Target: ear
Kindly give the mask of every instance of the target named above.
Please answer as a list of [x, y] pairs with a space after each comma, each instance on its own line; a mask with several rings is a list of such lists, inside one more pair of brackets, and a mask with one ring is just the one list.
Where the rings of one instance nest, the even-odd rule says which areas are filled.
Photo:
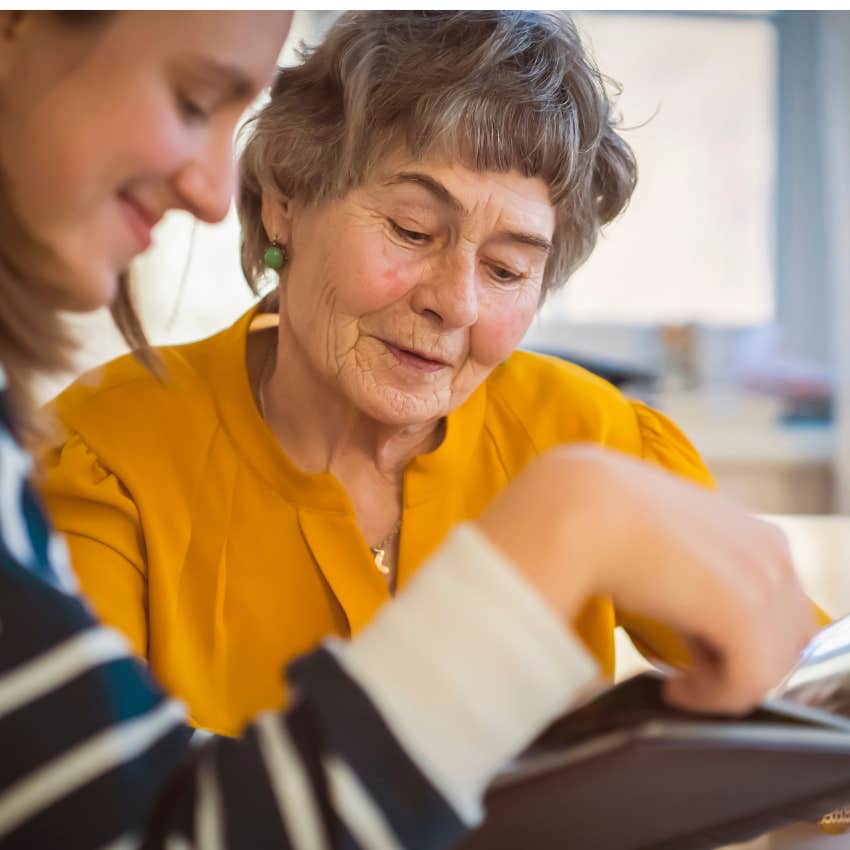
[[261, 215], [263, 226], [269, 241], [276, 240], [282, 245], [286, 245], [290, 242], [292, 227], [293, 204], [290, 198], [263, 190], [262, 198]]

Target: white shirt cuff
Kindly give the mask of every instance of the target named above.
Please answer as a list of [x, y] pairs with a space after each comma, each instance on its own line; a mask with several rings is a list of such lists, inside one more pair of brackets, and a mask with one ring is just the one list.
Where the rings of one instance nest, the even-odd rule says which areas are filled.
[[426, 775], [470, 826], [481, 820], [483, 792], [496, 772], [600, 678], [599, 668], [575, 635], [568, 631], [539, 594], [473, 524], [458, 525], [440, 548], [426, 563], [394, 602], [385, 606], [373, 622], [351, 642], [329, 641], [329, 648], [378, 707], [395, 736]]

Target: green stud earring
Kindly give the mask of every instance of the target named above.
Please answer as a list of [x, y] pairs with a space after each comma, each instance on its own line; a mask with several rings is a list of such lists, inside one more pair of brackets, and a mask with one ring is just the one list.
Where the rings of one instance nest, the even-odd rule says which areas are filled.
[[283, 267], [286, 257], [286, 253], [285, 248], [280, 245], [277, 239], [273, 239], [263, 253], [263, 261], [266, 267], [276, 271]]

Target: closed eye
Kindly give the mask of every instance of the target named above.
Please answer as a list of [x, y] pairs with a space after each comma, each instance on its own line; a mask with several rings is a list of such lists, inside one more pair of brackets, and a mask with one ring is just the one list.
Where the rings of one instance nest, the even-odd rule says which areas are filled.
[[389, 222], [394, 232], [402, 238], [414, 244], [426, 244], [431, 238], [429, 234], [418, 232], [401, 227], [398, 223], [390, 219]]
[[522, 275], [500, 266], [490, 266], [491, 273], [496, 280], [500, 282], [507, 283], [518, 281], [524, 276]]
[[195, 101], [180, 92], [176, 96], [178, 107], [184, 120], [188, 123], [198, 124], [207, 122], [210, 117], [209, 113]]

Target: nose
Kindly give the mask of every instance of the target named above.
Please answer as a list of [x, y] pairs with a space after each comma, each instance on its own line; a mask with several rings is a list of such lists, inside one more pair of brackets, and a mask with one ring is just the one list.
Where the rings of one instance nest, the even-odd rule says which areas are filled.
[[228, 212], [235, 188], [235, 170], [231, 134], [223, 132], [210, 133], [202, 146], [174, 175], [174, 186], [181, 207], [203, 221], [213, 224], [223, 219]]
[[434, 268], [428, 280], [419, 284], [414, 291], [412, 304], [415, 311], [421, 315], [429, 316], [443, 328], [462, 328], [474, 325], [478, 317], [478, 294], [476, 276], [476, 266], [474, 257], [460, 257]]

